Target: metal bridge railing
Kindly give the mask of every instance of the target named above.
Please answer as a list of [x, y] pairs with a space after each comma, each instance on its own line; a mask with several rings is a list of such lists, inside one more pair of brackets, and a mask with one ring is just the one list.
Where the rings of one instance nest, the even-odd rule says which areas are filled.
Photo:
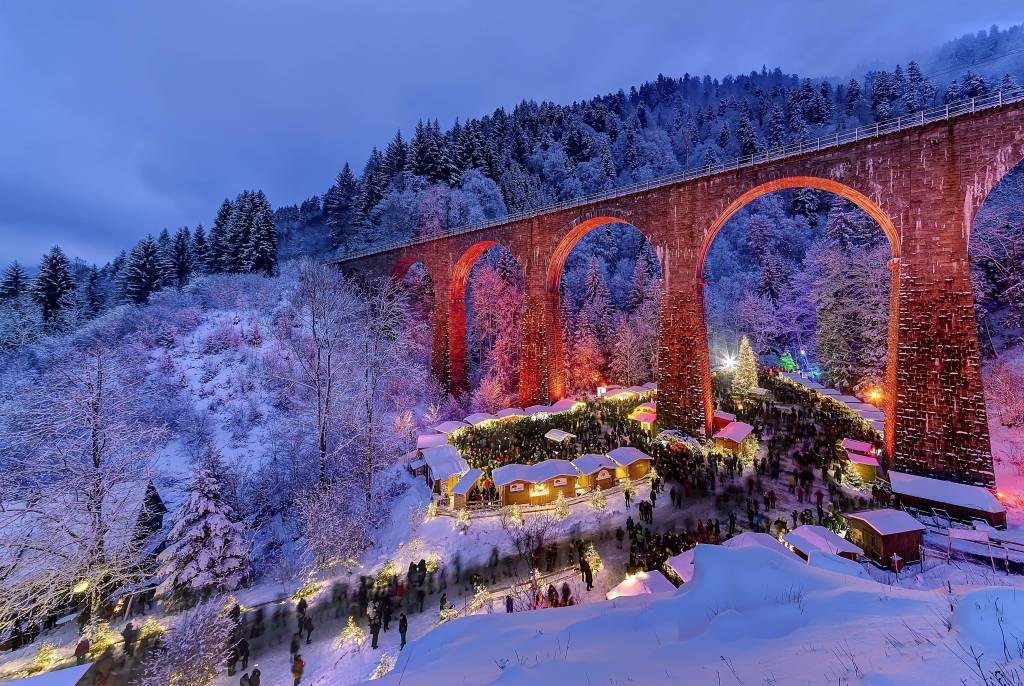
[[983, 96], [955, 102], [942, 106], [852, 129], [838, 131], [830, 135], [740, 157], [711, 165], [703, 165], [606, 191], [508, 214], [504, 216], [421, 235], [414, 239], [379, 245], [338, 258], [335, 262], [341, 263], [432, 241], [525, 220], [554, 212], [606, 201], [681, 182], [688, 181], [835, 147], [852, 142], [870, 139], [896, 132], [903, 131], [1024, 100], [1024, 87], [1013, 87]]

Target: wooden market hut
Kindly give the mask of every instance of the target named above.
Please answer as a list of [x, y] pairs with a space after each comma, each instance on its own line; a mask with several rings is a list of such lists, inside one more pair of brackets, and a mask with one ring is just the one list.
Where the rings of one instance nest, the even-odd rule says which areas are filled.
[[653, 432], [657, 417], [655, 412], [643, 411], [639, 412], [634, 412], [630, 417], [631, 420], [637, 422], [643, 430], [649, 433]]
[[468, 427], [470, 425], [465, 422], [453, 420], [449, 420], [432, 427], [435, 431], [441, 434], [450, 435]]
[[875, 446], [868, 442], [848, 438], [844, 438], [840, 443], [839, 446], [843, 451], [850, 452], [854, 452], [866, 455], [875, 455]]
[[945, 510], [952, 518], [967, 521], [978, 519], [983, 520], [994, 528], [1005, 528], [1007, 523], [1006, 509], [991, 492], [981, 487], [904, 473], [890, 471], [889, 476], [892, 492], [898, 496], [902, 505], [919, 509], [931, 510], [937, 508]]
[[737, 421], [736, 415], [722, 410], [716, 410], [713, 415], [713, 430], [717, 432], [718, 431], [725, 428], [729, 424]]
[[614, 486], [617, 482], [616, 472], [619, 466], [609, 456], [588, 453], [572, 461], [572, 465], [577, 469], [580, 475], [577, 482], [578, 486], [586, 490], [592, 490], [598, 485], [603, 491]]
[[846, 456], [854, 473], [864, 482], [870, 482], [876, 480], [879, 467], [879, 462], [875, 457], [855, 452], [847, 452]]
[[517, 420], [526, 416], [526, 412], [521, 408], [516, 408], [507, 408], [497, 411], [496, 416], [502, 420]]
[[548, 408], [548, 412], [552, 414], [558, 414], [573, 411], [581, 407], [586, 406], [584, 402], [571, 398], [563, 398], [554, 403]]
[[924, 525], [905, 511], [888, 508], [844, 514], [849, 528], [851, 541], [863, 550], [866, 555], [883, 566], [893, 567], [895, 554], [904, 563], [912, 563], [920, 560], [920, 551], [923, 541]]
[[450, 444], [423, 450], [423, 458], [426, 464], [426, 481], [436, 494], [446, 494], [469, 469], [468, 463], [461, 457], [455, 447]]
[[[483, 476], [483, 470], [474, 468], [469, 470], [459, 478], [455, 485], [451, 488], [452, 504], [455, 509], [461, 509], [470, 506], [470, 500], [480, 500], [477, 488], [480, 481]], [[472, 496], [476, 494], [476, 499]]]
[[716, 447], [729, 451], [737, 455], [741, 453], [747, 443], [753, 435], [753, 426], [744, 422], [732, 422], [713, 435]]
[[492, 479], [497, 490], [502, 505], [510, 505], [514, 504], [525, 505], [530, 504], [530, 493], [533, 483], [529, 466], [520, 464], [510, 464], [495, 468], [492, 472]]
[[570, 461], [559, 459], [548, 459], [533, 465], [529, 469], [529, 474], [533, 484], [530, 490], [531, 504], [544, 504], [552, 502], [561, 494], [566, 498], [575, 497], [579, 473]]
[[651, 473], [652, 457], [634, 447], [623, 446], [609, 452], [608, 456], [618, 464], [616, 476], [620, 479], [624, 478], [639, 479]]
[[490, 423], [498, 421], [499, 418], [495, 415], [488, 413], [473, 413], [464, 418], [464, 422], [475, 427], [489, 424]]
[[784, 535], [783, 540], [792, 550], [805, 560], [809, 560], [812, 553], [818, 551], [836, 555], [852, 560], [856, 560], [863, 555], [863, 550], [835, 533], [826, 527], [814, 525], [802, 525]]

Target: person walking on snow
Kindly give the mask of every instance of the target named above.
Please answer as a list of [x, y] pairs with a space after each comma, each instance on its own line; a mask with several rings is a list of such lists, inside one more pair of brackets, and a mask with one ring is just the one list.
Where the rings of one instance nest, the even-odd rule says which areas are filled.
[[398, 627], [401, 641], [400, 646], [400, 650], [403, 649], [407, 641], [408, 621], [405, 614], [401, 612]]
[[311, 636], [314, 626], [311, 617], [306, 616], [303, 621], [303, 628], [307, 634], [306, 643], [307, 645], [311, 643]]

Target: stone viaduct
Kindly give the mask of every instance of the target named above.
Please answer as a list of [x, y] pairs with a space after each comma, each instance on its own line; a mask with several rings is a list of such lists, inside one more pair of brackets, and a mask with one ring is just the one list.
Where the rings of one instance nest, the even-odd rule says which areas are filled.
[[657, 249], [664, 279], [657, 377], [659, 425], [703, 436], [709, 430], [713, 406], [704, 301], [704, 263], [717, 232], [737, 210], [761, 195], [785, 188], [808, 187], [832, 192], [860, 206], [881, 225], [890, 242], [892, 279], [886, 388], [885, 445], [900, 469], [992, 487], [994, 479], [968, 259], [969, 233], [978, 208], [1003, 175], [1024, 158], [1024, 101], [1000, 98], [998, 102], [973, 103], [943, 117], [865, 131], [808, 145], [807, 152], [789, 150], [742, 164], [554, 208], [540, 208], [529, 215], [359, 255], [339, 262], [344, 271], [401, 275], [417, 261], [425, 265], [434, 286], [432, 371], [456, 394], [468, 390], [466, 307], [466, 284], [474, 263], [485, 250], [500, 244], [512, 251], [525, 272], [526, 290], [519, 394], [522, 405], [551, 402], [564, 396], [566, 372], [560, 333], [560, 279], [569, 251], [587, 232], [606, 223], [628, 223], [643, 233]]

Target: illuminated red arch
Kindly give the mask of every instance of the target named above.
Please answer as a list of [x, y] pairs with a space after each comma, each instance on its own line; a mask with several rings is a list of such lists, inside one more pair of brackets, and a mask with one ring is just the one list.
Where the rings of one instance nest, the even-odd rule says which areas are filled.
[[452, 300], [465, 298], [468, 280], [474, 265], [481, 255], [488, 250], [499, 245], [495, 240], [483, 240], [469, 247], [460, 257], [453, 268], [450, 284], [450, 296]]
[[615, 216], [609, 212], [601, 215], [583, 220], [571, 228], [554, 249], [547, 272], [546, 283], [546, 289], [548, 294], [558, 294], [560, 290], [560, 282], [563, 270], [568, 257], [572, 250], [584, 236], [594, 229], [607, 224], [624, 224], [632, 227], [637, 230], [653, 245], [654, 241], [640, 228], [627, 218]]
[[846, 185], [834, 180], [808, 176], [794, 176], [780, 179], [762, 184], [746, 192], [734, 201], [716, 218], [705, 236], [697, 262], [696, 278], [701, 282], [704, 277], [704, 270], [709, 250], [720, 230], [736, 212], [757, 198], [776, 191], [797, 188], [811, 188], [832, 193], [850, 201], [862, 209], [878, 223], [889, 240], [893, 258], [899, 258], [901, 245], [899, 233], [889, 216], [873, 201], [865, 195]]

